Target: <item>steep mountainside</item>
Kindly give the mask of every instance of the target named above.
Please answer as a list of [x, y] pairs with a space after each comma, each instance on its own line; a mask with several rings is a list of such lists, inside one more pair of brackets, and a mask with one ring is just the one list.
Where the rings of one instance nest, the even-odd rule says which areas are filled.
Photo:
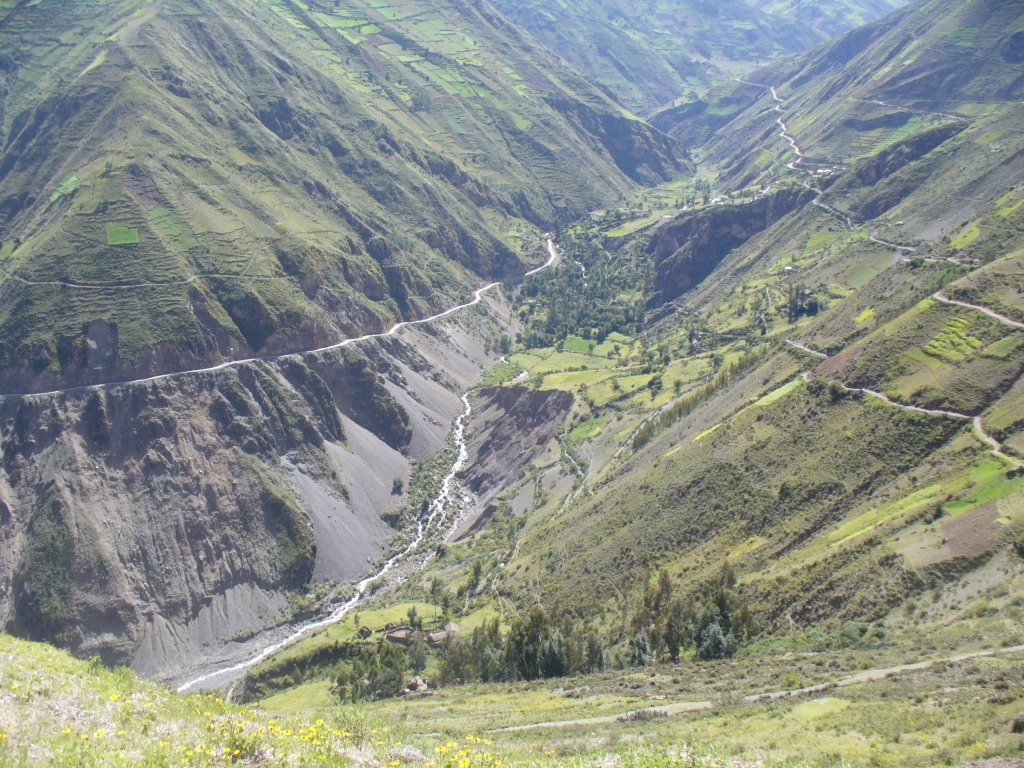
[[826, 2], [803, 0], [747, 0], [750, 5], [764, 12], [783, 17], [798, 20], [825, 34], [830, 38], [880, 18], [902, 6], [907, 4], [907, 0], [830, 0]]
[[[914, 592], [955, 582], [1004, 549], [1024, 519], [1020, 452], [1020, 378], [1024, 370], [1020, 282], [1013, 273], [1024, 244], [1020, 178], [1024, 178], [1021, 97], [1024, 69], [1015, 52], [1024, 24], [1020, 3], [932, 1], [901, 11], [793, 61], [767, 69], [734, 89], [735, 116], [703, 147], [720, 168], [721, 197], [660, 218], [642, 210], [649, 224], [631, 238], [628, 225], [604, 233], [603, 245], [654, 256], [648, 297], [658, 323], [645, 335], [645, 378], [627, 388], [628, 375], [617, 380], [620, 401], [636, 408], [632, 424], [593, 440], [589, 484], [555, 516], [534, 515], [510, 572], [510, 582], [525, 591], [544, 589], [550, 602], [575, 612], [627, 612], [631, 587], [665, 568], [696, 594], [727, 558], [765, 632], [780, 632], [798, 626], [833, 627], [843, 620], [879, 619]], [[584, 424], [608, 422], [613, 412], [601, 406], [607, 379], [580, 377]], [[587, 270], [595, 270], [593, 233], [575, 251]]]
[[[710, 151], [725, 170], [723, 178], [730, 186], [771, 185], [781, 164], [795, 163], [805, 180], [813, 177], [833, 206], [859, 220], [904, 221], [902, 237], [929, 240], [969, 219], [979, 207], [1005, 191], [1024, 175], [1024, 139], [1019, 132], [1024, 66], [1019, 50], [1024, 28], [1020, 3], [985, 2], [957, 3], [935, 0], [897, 13], [880, 22], [850, 33], [790, 66], [769, 68], [751, 77], [761, 85], [760, 93], [741, 83], [742, 94], [757, 99], [711, 141]], [[780, 117], [796, 143], [788, 146], [778, 141]]]
[[497, 0], [496, 5], [510, 18], [524, 27], [558, 54], [590, 75], [606, 93], [640, 114], [646, 114], [686, 93], [703, 92], [714, 80], [730, 77], [732, 68], [750, 66], [782, 54], [805, 50], [827, 37], [798, 21], [757, 11], [740, 0], [710, 3], [697, 0], [664, 0], [643, 4], [623, 2], [558, 2]]
[[[231, 685], [230, 696], [157, 697], [151, 687], [9, 638], [1, 644], [0, 722], [31, 763], [67, 754], [99, 764], [126, 759], [107, 742], [153, 763], [318, 762], [425, 764], [421, 743], [437, 766], [554, 765], [702, 768], [728, 765], [1004, 768], [1024, 749], [1024, 131], [1024, 5], [1018, 0], [926, 0], [730, 82], [755, 58], [783, 53], [799, 34], [817, 37], [895, 4], [874, 1], [641, 4], [500, 3], [552, 50], [488, 6], [368, 0], [364, 5], [233, 0], [213, 9], [169, 0], [162, 5], [60, 5], [63, 18], [109, 19], [103, 50], [54, 85], [71, 96], [90, 83], [111, 98], [95, 105], [100, 171], [49, 170], [40, 196], [7, 198], [8, 225], [26, 236], [4, 250], [8, 298], [48, 287], [82, 333], [62, 342], [58, 323], [0, 300], [0, 321], [53, 339], [53, 353], [103, 369], [133, 325], [79, 313], [71, 298], [114, 259], [131, 278], [112, 285], [157, 317], [165, 310], [137, 294], [146, 264], [230, 263], [208, 233], [257, 239], [259, 222], [281, 235], [270, 256], [251, 250], [231, 278], [195, 271], [187, 312], [270, 334], [231, 349], [243, 354], [286, 348], [467, 302], [444, 316], [318, 350], [240, 361], [214, 369], [0, 399], [0, 619], [6, 628], [194, 689]], [[16, 61], [46, 63], [41, 43], [4, 59], [8, 145], [0, 170], [24, 185], [31, 162], [56, 163], [33, 142], [62, 114], [72, 128], [83, 112], [31, 106]], [[133, 81], [163, 71], [170, 107], [115, 120]], [[301, 292], [289, 316], [263, 292], [265, 310], [215, 291], [249, 277]], [[644, 124], [613, 104], [614, 93], [636, 111], [692, 75], [691, 92]], [[75, 215], [102, 229], [106, 245], [73, 258], [84, 236], [51, 253]], [[156, 66], [201, 40], [195, 72]], [[52, 667], [65, 664], [73, 698], [58, 707]], [[59, 362], [23, 377], [37, 385], [66, 376]], [[523, 275], [542, 249], [537, 224], [551, 225], [545, 265]], [[200, 228], [197, 210], [222, 223], [234, 215], [235, 229]], [[58, 5], [18, 4], [11, 20]], [[303, 326], [304, 311], [325, 319], [322, 331]], [[222, 700], [261, 701], [255, 714]], [[43, 286], [52, 269], [80, 271]], [[694, 143], [694, 166], [677, 153]]]
[[531, 234], [625, 193], [637, 184], [663, 181], [687, 164], [681, 146], [634, 120], [487, 5], [404, 3], [400, 14], [370, 3], [350, 5], [173, 0], [70, 3], [48, 1], [0, 8], [0, 135], [0, 244], [0, 391], [34, 391], [212, 365], [226, 359], [309, 348], [451, 305], [482, 281], [520, 274]]
[[[474, 294], [484, 283], [515, 278], [548, 255], [539, 232], [690, 167], [683, 147], [631, 116], [485, 3], [351, 4], [184, 0], [0, 3], [0, 540], [0, 624], [12, 631], [161, 675], [294, 615], [310, 583], [354, 578], [404, 540], [434, 484], [428, 460], [444, 448], [463, 392], [499, 354], [500, 340], [517, 327], [498, 288]], [[388, 333], [397, 321], [423, 318], [474, 300], [479, 305], [422, 326]]]
[[485, 312], [468, 310], [448, 320], [330, 352], [245, 364], [213, 373], [180, 375], [146, 383], [83, 389], [60, 396], [5, 399], [0, 406], [4, 426], [0, 446], [0, 618], [9, 632], [58, 642], [82, 655], [99, 655], [108, 663], [129, 664], [151, 675], [191, 668], [202, 655], [288, 619], [292, 612], [289, 597], [303, 593], [309, 582], [355, 578], [405, 535], [390, 527], [410, 522], [431, 486], [413, 487], [412, 461], [424, 461], [445, 447], [451, 420], [463, 407], [456, 393], [473, 384], [482, 366], [496, 358], [491, 341], [512, 322], [501, 306], [485, 304]]

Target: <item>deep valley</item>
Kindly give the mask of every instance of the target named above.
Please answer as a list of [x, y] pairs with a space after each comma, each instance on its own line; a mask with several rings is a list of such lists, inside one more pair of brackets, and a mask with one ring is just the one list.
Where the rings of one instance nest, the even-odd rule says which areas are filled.
[[825, 3], [663, 0], [642, 4], [285, 0], [0, 0], [0, 765], [140, 765], [713, 766], [943, 766], [1015, 768], [1024, 762], [1024, 7], [1016, 0], [829, 0]]

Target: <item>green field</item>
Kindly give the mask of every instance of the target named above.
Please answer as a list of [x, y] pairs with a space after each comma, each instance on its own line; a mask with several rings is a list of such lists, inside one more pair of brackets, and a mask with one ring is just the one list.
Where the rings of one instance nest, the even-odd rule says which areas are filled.
[[140, 243], [139, 230], [136, 228], [111, 224], [107, 224], [106, 229], [107, 241], [108, 245], [115, 245], [136, 244]]

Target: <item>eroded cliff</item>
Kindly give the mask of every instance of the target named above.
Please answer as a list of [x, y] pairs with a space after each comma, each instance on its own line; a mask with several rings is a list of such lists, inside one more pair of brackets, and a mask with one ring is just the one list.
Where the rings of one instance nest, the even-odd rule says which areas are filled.
[[0, 400], [0, 620], [8, 630], [30, 637], [52, 639], [82, 655], [94, 655], [156, 676], [179, 672], [227, 642], [249, 636], [288, 617], [288, 595], [313, 580], [348, 579], [367, 571], [397, 534], [382, 518], [405, 502], [395, 488], [408, 482], [411, 463], [443, 448], [453, 417], [463, 409], [458, 395], [496, 355], [490, 340], [513, 321], [503, 305], [488, 298], [481, 305], [396, 335], [322, 353], [248, 363], [213, 372], [185, 374], [134, 384], [77, 389], [54, 395]]

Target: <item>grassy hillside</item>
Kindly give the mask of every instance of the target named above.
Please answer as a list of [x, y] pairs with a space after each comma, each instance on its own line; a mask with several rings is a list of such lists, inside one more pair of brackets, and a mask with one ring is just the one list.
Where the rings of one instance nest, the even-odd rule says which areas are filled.
[[[574, 681], [570, 690], [541, 684], [458, 688], [365, 709], [336, 704], [324, 686], [308, 685], [254, 707], [229, 704], [216, 694], [183, 696], [142, 681], [124, 669], [109, 671], [94, 663], [74, 660], [52, 648], [0, 636], [0, 765], [125, 765], [300, 765], [571, 766], [575, 768], [613, 764], [634, 768], [722, 768], [739, 765], [796, 768], [833, 765], [838, 753], [847, 765], [948, 765], [1013, 749], [1012, 718], [1021, 715], [1014, 654], [968, 658], [880, 676], [846, 673], [865, 652], [850, 648], [744, 671], [747, 662], [718, 663], [702, 670], [665, 668], [652, 675], [598, 675]], [[782, 678], [790, 686], [832, 679], [828, 690], [744, 703], [733, 692], [776, 684]], [[635, 714], [687, 695], [695, 705], [677, 707], [692, 714]], [[537, 717], [578, 722], [571, 729], [555, 725], [518, 731], [507, 727], [518, 722], [536, 722]], [[978, 628], [992, 626], [991, 618], [973, 620]]]
[[[515, 315], [485, 393], [471, 393], [467, 435], [503, 472], [461, 476], [487, 503], [455, 486], [468, 516], [458, 533], [400, 564], [351, 614], [260, 662], [234, 692], [254, 704], [244, 710], [212, 698], [182, 698], [6, 638], [0, 705], [10, 762], [44, 762], [56, 753], [100, 764], [116, 752], [95, 744], [117, 732], [120, 751], [153, 762], [314, 764], [321, 760], [366, 764], [629, 766], [960, 766], [1019, 755], [1024, 746], [1021, 670], [1024, 556], [1024, 413], [1021, 261], [1024, 245], [1019, 116], [1021, 17], [1011, 3], [929, 0], [793, 59], [662, 114], [657, 124], [708, 137], [697, 174], [638, 190], [670, 175], [669, 143], [552, 62], [517, 84], [498, 62], [503, 41], [548, 56], [484, 5], [441, 9], [448, 24], [468, 18], [491, 35], [476, 48], [464, 34], [429, 54], [421, 16], [374, 2], [358, 11], [299, 5], [230, 6], [245, 22], [184, 25], [191, 35], [219, 28], [237, 67], [253, 56], [288, 80], [288, 70], [242, 38], [285, 24], [309, 46], [288, 66], [327, 89], [305, 58], [343, 38], [376, 66], [366, 99], [336, 84], [346, 106], [389, 128], [370, 152], [347, 140], [337, 162], [416, 163], [439, 137], [480, 154], [418, 188], [360, 185], [349, 214], [373, 231], [384, 198], [415, 219], [420, 198], [467, 206], [504, 250], [480, 261], [455, 257], [450, 289], [521, 268], [514, 246], [530, 222], [559, 220], [560, 262], [511, 292]], [[466, 81], [442, 77], [458, 115], [477, 117], [451, 132], [435, 123], [436, 109], [383, 114], [413, 79], [384, 61], [391, 56], [423, 77], [448, 56], [459, 58]], [[432, 287], [427, 250], [421, 262], [386, 261], [346, 218], [346, 229], [382, 267], [381, 304], [412, 311]], [[502, 386], [558, 394], [535, 446], [507, 438], [513, 405], [502, 411]], [[60, 499], [44, 497], [34, 512], [32, 557], [58, 560], [69, 539]], [[509, 152], [486, 152], [494, 125], [548, 120], [543, 170], [518, 168], [533, 128], [522, 127]], [[284, 142], [306, 142], [304, 87], [255, 117]], [[125, 218], [95, 225], [110, 249], [143, 246], [148, 229]], [[21, 585], [28, 596], [60, 615], [67, 575], [57, 566], [53, 578]], [[553, 180], [575, 162], [570, 205], [523, 191], [526, 181]], [[50, 206], [83, 200], [89, 175], [54, 173]], [[282, 515], [274, 539], [298, 567], [308, 564], [293, 516]], [[587, 32], [529, 5], [516, 9], [549, 33], [588, 41]], [[441, 460], [412, 477], [411, 515], [446, 467]], [[95, 357], [119, 331], [96, 321], [84, 346]], [[623, 9], [611, 24], [637, 41], [643, 9]], [[757, 43], [756, 30], [733, 24], [714, 44]], [[581, 130], [591, 145], [566, 158], [568, 136]], [[74, 691], [72, 715], [56, 709], [54, 691]], [[54, 712], [69, 730], [45, 733], [41, 712]], [[6, 254], [18, 270], [32, 269], [22, 245]], [[273, 333], [274, 324], [253, 309], [251, 329]], [[160, 218], [165, 237], [185, 237], [175, 221]], [[117, 49], [81, 77], [103, 73]], [[871, 8], [865, 4], [833, 4], [848, 14]], [[556, 7], [568, 20], [587, 10]], [[633, 149], [620, 154], [623, 125]], [[402, 422], [394, 443], [410, 440]]]
[[[1017, 268], [1024, 242], [1013, 130], [972, 148], [995, 125], [1009, 125], [1016, 106], [996, 103], [988, 111], [924, 115], [925, 106], [877, 107], [901, 112], [900, 120], [860, 125], [853, 117], [877, 85], [910, 99], [919, 78], [946, 65], [932, 48], [891, 77], [887, 63], [909, 29], [924, 40], [944, 40], [951, 26], [976, 18], [986, 52], [1004, 51], [1016, 28], [999, 4], [979, 2], [913, 9], [798, 60], [778, 113], [770, 94], [719, 132], [706, 149], [713, 164], [696, 180], [642, 192], [620, 208], [601, 210], [561, 235], [566, 258], [520, 295], [521, 345], [490, 381], [569, 392], [576, 405], [557, 436], [500, 499], [487, 527], [459, 542], [379, 603], [425, 601], [424, 610], [481, 628], [458, 651], [481, 659], [468, 679], [508, 679], [507, 667], [487, 667], [488, 653], [510, 660], [527, 607], [541, 605], [552, 628], [536, 630], [550, 648], [563, 641], [570, 675], [582, 645], [597, 637], [611, 690], [666, 695], [639, 682], [650, 675], [685, 681], [705, 673], [708, 655], [736, 656], [747, 676], [762, 665], [810, 684], [786, 654], [858, 647], [874, 660], [970, 649], [979, 618], [991, 616], [984, 647], [1014, 645], [1016, 629], [974, 598], [1015, 607], [1024, 514], [1024, 476], [1020, 451], [1021, 301]], [[324, 635], [253, 675], [280, 706], [301, 706], [342, 663]], [[935, 736], [931, 755], [847, 743], [835, 750], [854, 764], [950, 764], [986, 754], [1011, 754], [1019, 742], [1001, 709], [989, 752], [957, 751], [952, 733]], [[978, 86], [1014, 89], [1013, 75], [986, 62], [957, 73], [946, 98], [979, 97]], [[758, 731], [757, 714], [745, 711], [752, 724], [732, 744], [770, 758], [787, 753], [784, 743]], [[547, 720], [598, 721], [623, 701], [581, 699]], [[968, 185], [980, 177], [966, 222], [951, 212], [923, 221], [956, 195], [943, 184]], [[537, 723], [551, 698], [538, 695], [492, 725]], [[494, 687], [443, 693], [460, 718], [484, 716], [459, 700]], [[453, 657], [440, 650], [427, 665], [430, 673], [451, 683]], [[840, 696], [799, 710], [854, 713], [858, 706]], [[405, 703], [380, 706], [437, 724], [443, 717]], [[845, 158], [825, 166], [802, 131]], [[878, 143], [862, 151], [849, 139], [874, 132]], [[497, 619], [504, 645], [489, 635], [485, 619]], [[800, 150], [778, 136], [780, 116]], [[446, 606], [430, 594], [433, 583], [445, 585]], [[751, 690], [729, 677], [726, 694]]]
[[[721, 179], [731, 188], [774, 185], [787, 178], [819, 187], [830, 206], [858, 222], [870, 221], [882, 238], [901, 243], [935, 240], [985, 211], [986, 205], [1015, 186], [1020, 178], [1020, 60], [1017, 40], [1024, 30], [1018, 7], [995, 2], [954, 3], [935, 0], [901, 11], [848, 34], [792, 64], [772, 66], [750, 76], [761, 88], [740, 84], [726, 97], [735, 100], [735, 120], [707, 148], [726, 170]], [[781, 117], [800, 151], [779, 136]], [[698, 119], [715, 120], [708, 109]], [[656, 121], [663, 128], [671, 130], [671, 121]]]
[[0, 8], [3, 81], [0, 132], [6, 137], [0, 161], [0, 274], [1, 380], [6, 391], [118, 378], [210, 364], [223, 359], [311, 347], [449, 306], [483, 281], [519, 275], [541, 229], [625, 194], [636, 185], [665, 181], [687, 165], [682, 148], [631, 117], [506, 20], [485, 8], [402, 2], [339, 7], [282, 0], [273, 3], [137, 2], [67, 4], [48, 1]]
[[712, 84], [779, 55], [805, 50], [827, 38], [802, 22], [759, 11], [739, 0], [711, 4], [686, 0], [661, 0], [643, 5], [620, 2], [584, 3], [513, 2], [498, 0], [496, 7], [594, 80], [599, 87], [638, 114], [648, 114], [671, 101], [706, 91]]
[[803, 0], [750, 0], [749, 4], [762, 11], [776, 15], [801, 21], [816, 30], [832, 37], [880, 18], [906, 4], [905, 0], [831, 0], [827, 2], [807, 2]]

